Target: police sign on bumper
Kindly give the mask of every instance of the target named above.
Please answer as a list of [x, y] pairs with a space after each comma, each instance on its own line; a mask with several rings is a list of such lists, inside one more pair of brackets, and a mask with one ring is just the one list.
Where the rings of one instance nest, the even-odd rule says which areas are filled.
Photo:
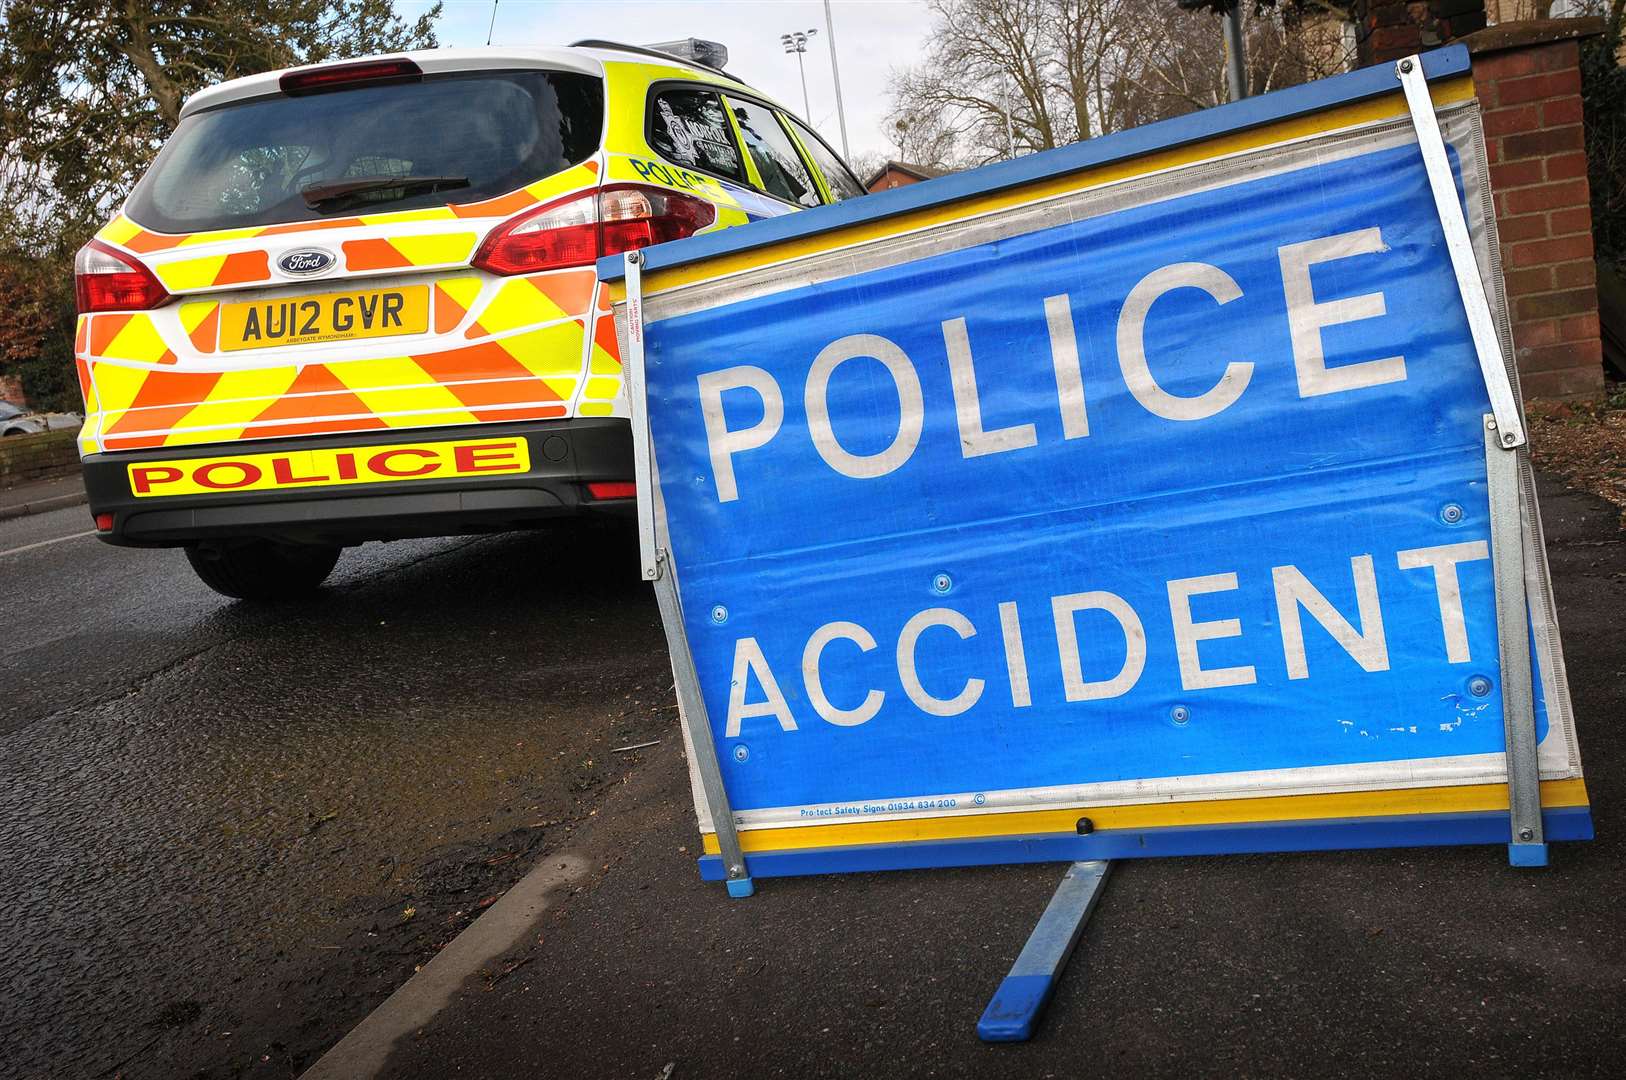
[[670, 591], [668, 629], [691, 748], [708, 877], [1158, 854], [1587, 838], [1591, 828], [1511, 370], [1482, 139], [1465, 52], [1449, 49], [1420, 63], [1410, 107], [1396, 68], [1372, 69], [1172, 122], [650, 252], [628, 276], [611, 260], [642, 458], [648, 576]]

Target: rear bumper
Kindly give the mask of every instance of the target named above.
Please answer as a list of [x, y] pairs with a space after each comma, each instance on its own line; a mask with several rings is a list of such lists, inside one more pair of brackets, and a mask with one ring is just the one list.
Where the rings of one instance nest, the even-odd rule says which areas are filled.
[[[405, 429], [89, 455], [81, 462], [92, 515], [112, 514], [112, 529], [98, 532], [103, 541], [122, 546], [163, 547], [231, 537], [260, 537], [292, 542], [349, 545], [367, 540], [468, 534], [523, 528], [557, 517], [596, 512], [627, 514], [633, 507], [632, 499], [594, 500], [586, 487], [591, 482], [627, 482], [634, 476], [630, 425], [622, 418], [584, 418], [429, 429]], [[529, 446], [529, 468], [523, 472], [276, 490], [137, 497], [131, 490], [128, 466], [235, 454], [273, 454], [314, 449], [349, 450], [396, 444], [523, 437]]]

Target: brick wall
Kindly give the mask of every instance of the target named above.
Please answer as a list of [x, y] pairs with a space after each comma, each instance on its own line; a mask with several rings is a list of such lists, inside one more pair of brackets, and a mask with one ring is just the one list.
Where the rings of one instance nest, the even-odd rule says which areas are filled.
[[0, 438], [0, 488], [12, 487], [38, 480], [69, 474], [79, 467], [79, 459], [75, 432], [70, 430], [48, 432], [32, 435], [16, 435]]
[[1582, 20], [1561, 20], [1561, 27], [1545, 23], [1506, 24], [1467, 37], [1485, 130], [1503, 266], [1522, 387], [1528, 397], [1561, 397], [1591, 393], [1604, 385], [1578, 62]]
[[5, 375], [0, 375], [0, 399], [27, 408], [28, 404], [22, 388], [20, 380], [13, 376]]

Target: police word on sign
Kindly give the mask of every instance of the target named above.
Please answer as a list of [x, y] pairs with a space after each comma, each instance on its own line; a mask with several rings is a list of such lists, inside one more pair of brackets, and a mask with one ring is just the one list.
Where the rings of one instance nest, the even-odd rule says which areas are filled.
[[[820, 458], [835, 472], [856, 479], [874, 479], [897, 471], [910, 460], [920, 442], [928, 413], [915, 363], [895, 342], [876, 334], [854, 334], [829, 343], [812, 362], [803, 390], [809, 436]], [[1311, 284], [1311, 267], [1355, 256], [1387, 253], [1380, 228], [1373, 227], [1281, 246], [1276, 251], [1299, 395], [1305, 399], [1406, 380], [1405, 357], [1388, 356], [1328, 367], [1322, 343], [1322, 330], [1386, 314], [1382, 290], [1318, 302]], [[1211, 297], [1219, 309], [1244, 295], [1233, 277], [1218, 265], [1180, 261], [1147, 273], [1129, 292], [1118, 312], [1115, 355], [1126, 389], [1149, 414], [1169, 421], [1198, 422], [1224, 412], [1248, 390], [1255, 364], [1244, 357], [1223, 364], [1208, 391], [1190, 396], [1170, 393], [1156, 379], [1145, 346], [1145, 330], [1159, 299], [1179, 289], [1197, 289]], [[699, 375], [699, 396], [717, 499], [726, 503], [742, 498], [735, 474], [734, 457], [765, 447], [780, 436], [784, 418], [784, 389], [771, 373], [755, 365], [737, 365]], [[897, 390], [898, 420], [889, 445], [875, 453], [857, 454], [842, 446], [826, 400], [832, 376], [843, 363], [867, 357], [883, 365]], [[964, 318], [941, 322], [962, 456], [968, 458], [1018, 451], [1037, 444], [1037, 430], [1032, 422], [991, 429], [984, 427], [974, 360]], [[1042, 298], [1042, 313], [1048, 328], [1058, 410], [1066, 440], [1090, 435], [1086, 392], [1069, 296], [1060, 294]], [[761, 399], [761, 417], [753, 425], [730, 427], [723, 400], [726, 392], [753, 391]]]

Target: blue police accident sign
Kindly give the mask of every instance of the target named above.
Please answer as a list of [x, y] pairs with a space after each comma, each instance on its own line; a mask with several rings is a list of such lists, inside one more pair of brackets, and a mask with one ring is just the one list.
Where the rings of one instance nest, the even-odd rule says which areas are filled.
[[[1099, 830], [1373, 822], [1365, 836], [1219, 831], [1191, 851], [1416, 842], [1418, 821], [1507, 819], [1507, 767], [1486, 450], [1487, 387], [1410, 120], [1351, 123], [1343, 102], [1326, 107], [1319, 137], [1190, 150], [1186, 168], [1148, 160], [1144, 174], [1103, 181], [1062, 157], [1027, 198], [970, 187], [942, 200], [929, 226], [904, 213], [818, 222], [758, 249], [720, 247], [664, 272], [688, 276], [668, 289], [652, 257], [643, 296], [645, 408], [658, 478], [660, 529], [682, 599], [684, 642], [695, 666], [710, 738], [746, 852], [781, 852], [787, 871], [1036, 858], [978, 841], [1070, 834], [1082, 814]], [[1531, 605], [1537, 739], [1553, 838], [1586, 834], [1585, 798], [1542, 565]], [[1439, 114], [1476, 241], [1484, 245], [1483, 162], [1468, 100]], [[932, 853], [890, 862], [875, 850], [924, 845]], [[1438, 843], [1479, 837], [1473, 829], [1441, 828]]]

